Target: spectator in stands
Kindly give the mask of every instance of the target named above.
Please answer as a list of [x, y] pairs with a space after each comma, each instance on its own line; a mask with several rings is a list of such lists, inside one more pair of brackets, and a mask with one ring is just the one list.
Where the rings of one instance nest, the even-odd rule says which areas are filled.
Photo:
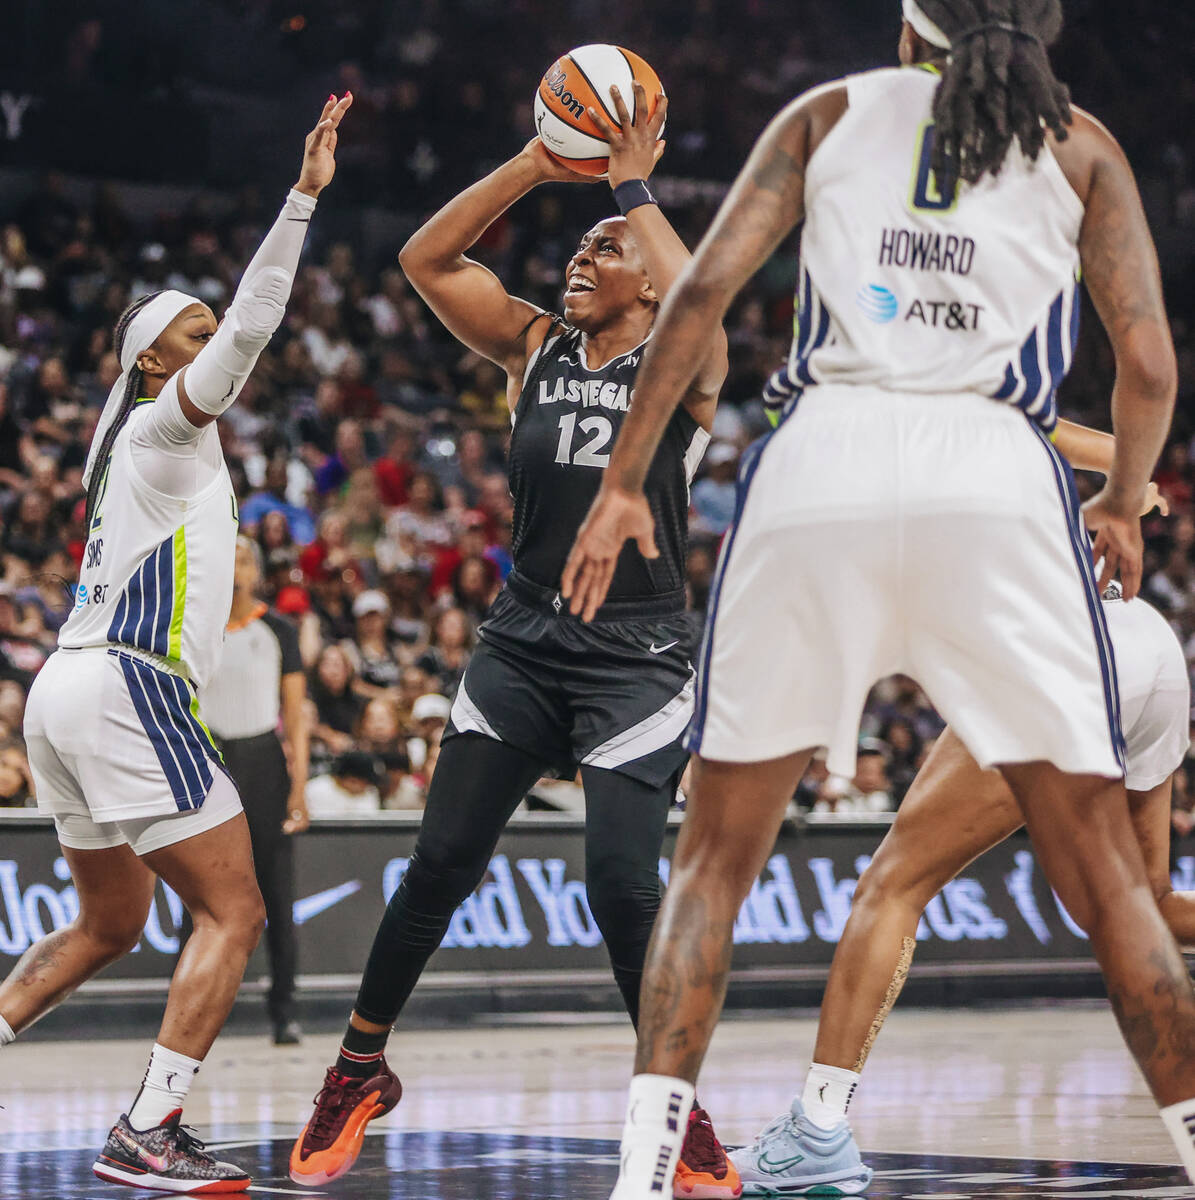
[[721, 536], [730, 525], [734, 517], [736, 494], [736, 479], [739, 456], [738, 449], [729, 441], [716, 441], [710, 447], [704, 459], [705, 475], [692, 486], [691, 499], [696, 516], [690, 527], [697, 531]]
[[318, 492], [323, 495], [339, 490], [347, 481], [352, 473], [367, 466], [363, 436], [360, 424], [354, 420], [342, 420], [336, 428], [334, 438], [335, 451], [315, 470], [315, 483]]
[[410, 721], [411, 734], [407, 742], [407, 752], [411, 770], [423, 773], [431, 748], [438, 744], [439, 739], [450, 718], [451, 703], [446, 696], [435, 693], [426, 693], [417, 698], [411, 708]]
[[384, 592], [371, 589], [360, 593], [353, 602], [352, 609], [356, 624], [354, 644], [358, 662], [354, 690], [360, 695], [368, 698], [386, 695], [396, 689], [399, 681], [401, 666], [389, 632], [390, 604]]
[[404, 537], [413, 538], [418, 546], [447, 547], [453, 543], [452, 532], [444, 515], [444, 501], [442, 492], [434, 474], [421, 470], [413, 476], [409, 485], [407, 503], [394, 509], [386, 524], [387, 537], [401, 542]]
[[380, 696], [368, 701], [359, 720], [355, 738], [356, 749], [372, 757], [383, 807], [388, 807], [397, 793], [409, 766], [406, 742], [401, 725], [398, 705], [390, 697]]
[[373, 758], [369, 754], [356, 751], [351, 751], [338, 756], [330, 773], [310, 779], [306, 791], [308, 810], [313, 820], [375, 815], [381, 808], [379, 781]]
[[308, 693], [316, 707], [317, 723], [313, 731], [313, 737], [323, 743], [334, 753], [344, 753], [352, 749], [354, 731], [364, 704], [353, 688], [355, 672], [347, 652], [338, 643], [324, 646], [309, 679]]
[[[241, 525], [251, 528], [259, 526], [268, 514], [279, 513], [286, 519], [288, 538], [304, 546], [315, 539], [315, 520], [307, 508], [289, 503], [286, 498], [288, 486], [288, 460], [285, 454], [276, 454], [267, 464], [263, 486], [253, 492], [240, 508]], [[263, 540], [263, 550], [271, 549]]]
[[417, 661], [417, 665], [439, 681], [441, 691], [448, 696], [454, 696], [469, 660], [476, 635], [464, 611], [456, 606], [444, 610], [435, 618], [430, 645]]
[[36, 635], [38, 628], [31, 632], [29, 622], [17, 604], [10, 585], [0, 582], [0, 679], [12, 679], [19, 683], [26, 691], [51, 651]]
[[7, 520], [0, 546], [5, 553], [13, 555], [31, 565], [40, 565], [59, 546], [58, 533], [54, 523], [52, 503], [43, 492], [30, 487], [18, 496], [11, 515]]
[[922, 741], [909, 721], [903, 717], [893, 716], [880, 728], [879, 739], [889, 750], [887, 773], [895, 806], [899, 806], [914, 778], [922, 760]]
[[33, 799], [34, 787], [31, 772], [23, 750], [19, 744], [10, 741], [6, 744], [0, 745], [0, 808], [26, 807]]

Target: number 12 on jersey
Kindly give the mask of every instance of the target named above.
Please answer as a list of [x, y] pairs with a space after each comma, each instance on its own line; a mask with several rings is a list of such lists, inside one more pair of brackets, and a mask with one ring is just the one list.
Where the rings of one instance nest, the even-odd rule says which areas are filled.
[[[576, 412], [571, 412], [562, 416], [559, 421], [560, 434], [554, 462], [564, 465], [575, 465], [603, 469], [607, 467], [610, 455], [608, 450], [603, 450], [610, 442], [613, 435], [613, 426], [609, 418], [598, 415], [587, 416], [578, 423]], [[573, 450], [574, 436], [578, 427], [582, 435], [588, 435], [588, 440]]]

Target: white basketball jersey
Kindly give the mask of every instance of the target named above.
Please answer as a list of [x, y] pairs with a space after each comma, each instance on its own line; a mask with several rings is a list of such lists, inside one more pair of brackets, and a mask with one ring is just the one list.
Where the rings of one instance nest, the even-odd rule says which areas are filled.
[[150, 487], [135, 466], [130, 440], [138, 422], [147, 418], [153, 405], [140, 402], [117, 437], [100, 490], [84, 554], [74, 609], [59, 634], [59, 645], [68, 649], [122, 644], [165, 659], [199, 687], [210, 680], [218, 664], [231, 601], [238, 514], [232, 485], [220, 448], [215, 422], [201, 431], [199, 439], [215, 439], [204, 451], [220, 457], [216, 477], [189, 500], [168, 496]]
[[930, 166], [933, 152], [932, 99], [940, 77], [929, 68], [882, 69], [846, 79], [849, 109], [812, 155], [807, 172], [795, 334], [787, 372], [795, 388], [829, 382], [880, 386], [889, 390], [937, 393], [974, 392], [1019, 406], [1049, 431], [1056, 421], [1054, 394], [1071, 363], [1078, 330], [1078, 239], [1085, 210], [1047, 147], [1032, 164], [1014, 144], [1000, 173], [943, 196]]

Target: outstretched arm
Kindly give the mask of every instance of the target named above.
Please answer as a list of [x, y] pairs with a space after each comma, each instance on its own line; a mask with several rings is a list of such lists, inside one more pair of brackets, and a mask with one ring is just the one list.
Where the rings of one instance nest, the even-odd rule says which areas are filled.
[[827, 121], [832, 124], [845, 108], [844, 87], [836, 85], [804, 95], [780, 112], [761, 136], [712, 226], [665, 301], [636, 384], [634, 402], [622, 428], [593, 508], [578, 534], [562, 579], [562, 594], [570, 600], [570, 611], [591, 620], [606, 594], [621, 547], [628, 537], [634, 537], [645, 557], [656, 557], [652, 517], [642, 490], [653, 456], [673, 411], [692, 386], [707, 347], [735, 295], [804, 214], [804, 177], [813, 139]]
[[[275, 223], [247, 267], [235, 295], [215, 335], [190, 365], [180, 373], [177, 383], [177, 406], [187, 425], [197, 430], [211, 423], [233, 403], [260, 354], [282, 321], [316, 198], [334, 175], [338, 125], [352, 102], [351, 92], [337, 102], [333, 96], [326, 102], [317, 125], [306, 138], [301, 173]], [[169, 421], [174, 406], [168, 403], [154, 407], [159, 422]]]

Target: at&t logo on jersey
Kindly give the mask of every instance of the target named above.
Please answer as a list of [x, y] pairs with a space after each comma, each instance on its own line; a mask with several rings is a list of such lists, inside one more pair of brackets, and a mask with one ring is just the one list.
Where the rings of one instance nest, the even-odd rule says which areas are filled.
[[871, 322], [880, 325], [891, 324], [899, 318], [906, 322], [951, 332], [973, 332], [979, 330], [984, 305], [948, 300], [914, 298], [902, 312], [902, 302], [893, 291], [886, 287], [874, 284], [864, 284], [857, 292], [855, 298], [856, 305]]
[[872, 284], [867, 284], [862, 286], [856, 294], [856, 304], [867, 318], [877, 324], [888, 324], [894, 321], [899, 313], [899, 302], [895, 294], [886, 287]]

